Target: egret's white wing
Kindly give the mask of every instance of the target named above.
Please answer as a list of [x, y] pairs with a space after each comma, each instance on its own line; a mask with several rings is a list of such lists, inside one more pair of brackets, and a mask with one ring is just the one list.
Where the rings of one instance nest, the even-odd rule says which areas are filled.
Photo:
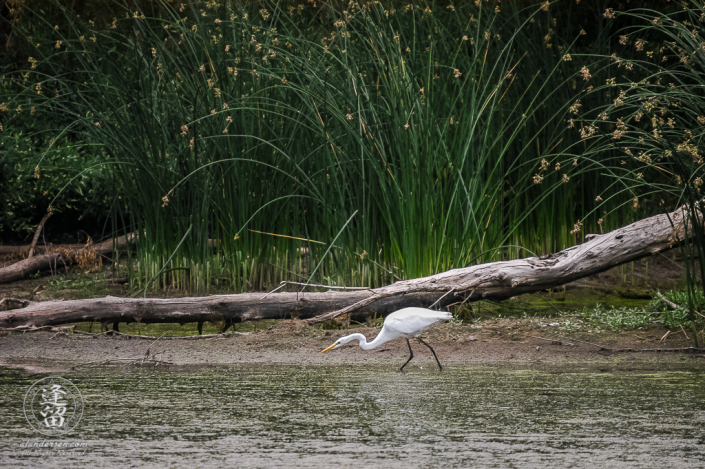
[[391, 314], [385, 319], [384, 326], [390, 333], [396, 333], [400, 336], [404, 336], [417, 335], [432, 325], [441, 321], [452, 319], [452, 314], [450, 313], [430, 310], [422, 308], [412, 308], [402, 309]]

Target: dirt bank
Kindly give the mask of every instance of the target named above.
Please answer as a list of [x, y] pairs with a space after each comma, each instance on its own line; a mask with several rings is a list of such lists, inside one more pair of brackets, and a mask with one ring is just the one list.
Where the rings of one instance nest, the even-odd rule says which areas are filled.
[[[38, 371], [59, 371], [78, 368], [121, 366], [200, 366], [246, 364], [337, 365], [388, 365], [391, 371], [401, 365], [409, 355], [406, 342], [400, 338], [371, 351], [365, 351], [353, 344], [324, 354], [319, 352], [343, 335], [358, 331], [369, 337], [375, 336], [380, 329], [364, 327], [342, 331], [327, 331], [289, 320], [263, 331], [232, 334], [226, 337], [194, 340], [174, 339], [151, 340], [101, 334], [91, 335], [63, 332], [6, 333], [0, 340], [0, 366], [32, 368]], [[666, 331], [659, 328], [621, 333], [579, 334], [562, 334], [549, 319], [487, 319], [471, 325], [440, 324], [424, 334], [444, 365], [464, 365], [554, 368], [558, 371], [650, 371], [684, 369], [702, 369], [705, 365], [705, 354], [701, 351], [671, 351], [692, 346], [692, 341], [686, 339], [683, 333], [671, 333], [664, 341], [660, 340]], [[420, 344], [412, 339], [415, 356], [409, 367], [435, 367], [432, 354]]]

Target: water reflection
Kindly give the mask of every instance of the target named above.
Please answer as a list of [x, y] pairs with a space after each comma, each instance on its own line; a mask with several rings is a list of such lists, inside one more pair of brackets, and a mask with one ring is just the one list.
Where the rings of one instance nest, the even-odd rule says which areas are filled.
[[442, 374], [433, 369], [412, 370], [404, 375], [378, 366], [325, 367], [261, 366], [161, 371], [139, 369], [107, 370], [61, 375], [77, 384], [85, 399], [85, 416], [76, 430], [60, 440], [87, 442], [87, 452], [79, 456], [22, 456], [20, 443], [44, 439], [29, 428], [22, 411], [23, 394], [35, 380], [45, 376], [0, 368], [0, 417], [4, 434], [0, 442], [1, 466], [44, 467], [61, 465], [88, 466], [163, 466], [324, 467], [359, 464], [389, 467], [475, 466], [492, 467], [701, 467], [705, 462], [705, 397], [703, 376], [697, 372], [631, 373], [550, 373], [545, 371], [449, 367]]

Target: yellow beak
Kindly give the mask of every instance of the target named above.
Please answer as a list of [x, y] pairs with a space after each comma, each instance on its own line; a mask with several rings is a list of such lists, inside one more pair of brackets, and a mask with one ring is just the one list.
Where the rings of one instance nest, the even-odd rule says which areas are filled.
[[337, 342], [336, 342], [319, 353], [324, 353], [334, 348], [339, 343]]

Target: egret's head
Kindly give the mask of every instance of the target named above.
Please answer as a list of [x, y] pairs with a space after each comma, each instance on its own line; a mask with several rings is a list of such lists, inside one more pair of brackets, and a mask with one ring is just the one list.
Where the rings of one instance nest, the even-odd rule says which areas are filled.
[[343, 344], [338, 340], [333, 344], [325, 349], [320, 352], [323, 353], [324, 353], [339, 347]]
[[362, 336], [362, 334], [351, 334], [351, 335], [339, 338], [336, 342], [321, 352], [322, 353], [335, 349], [355, 339], [359, 340]]

